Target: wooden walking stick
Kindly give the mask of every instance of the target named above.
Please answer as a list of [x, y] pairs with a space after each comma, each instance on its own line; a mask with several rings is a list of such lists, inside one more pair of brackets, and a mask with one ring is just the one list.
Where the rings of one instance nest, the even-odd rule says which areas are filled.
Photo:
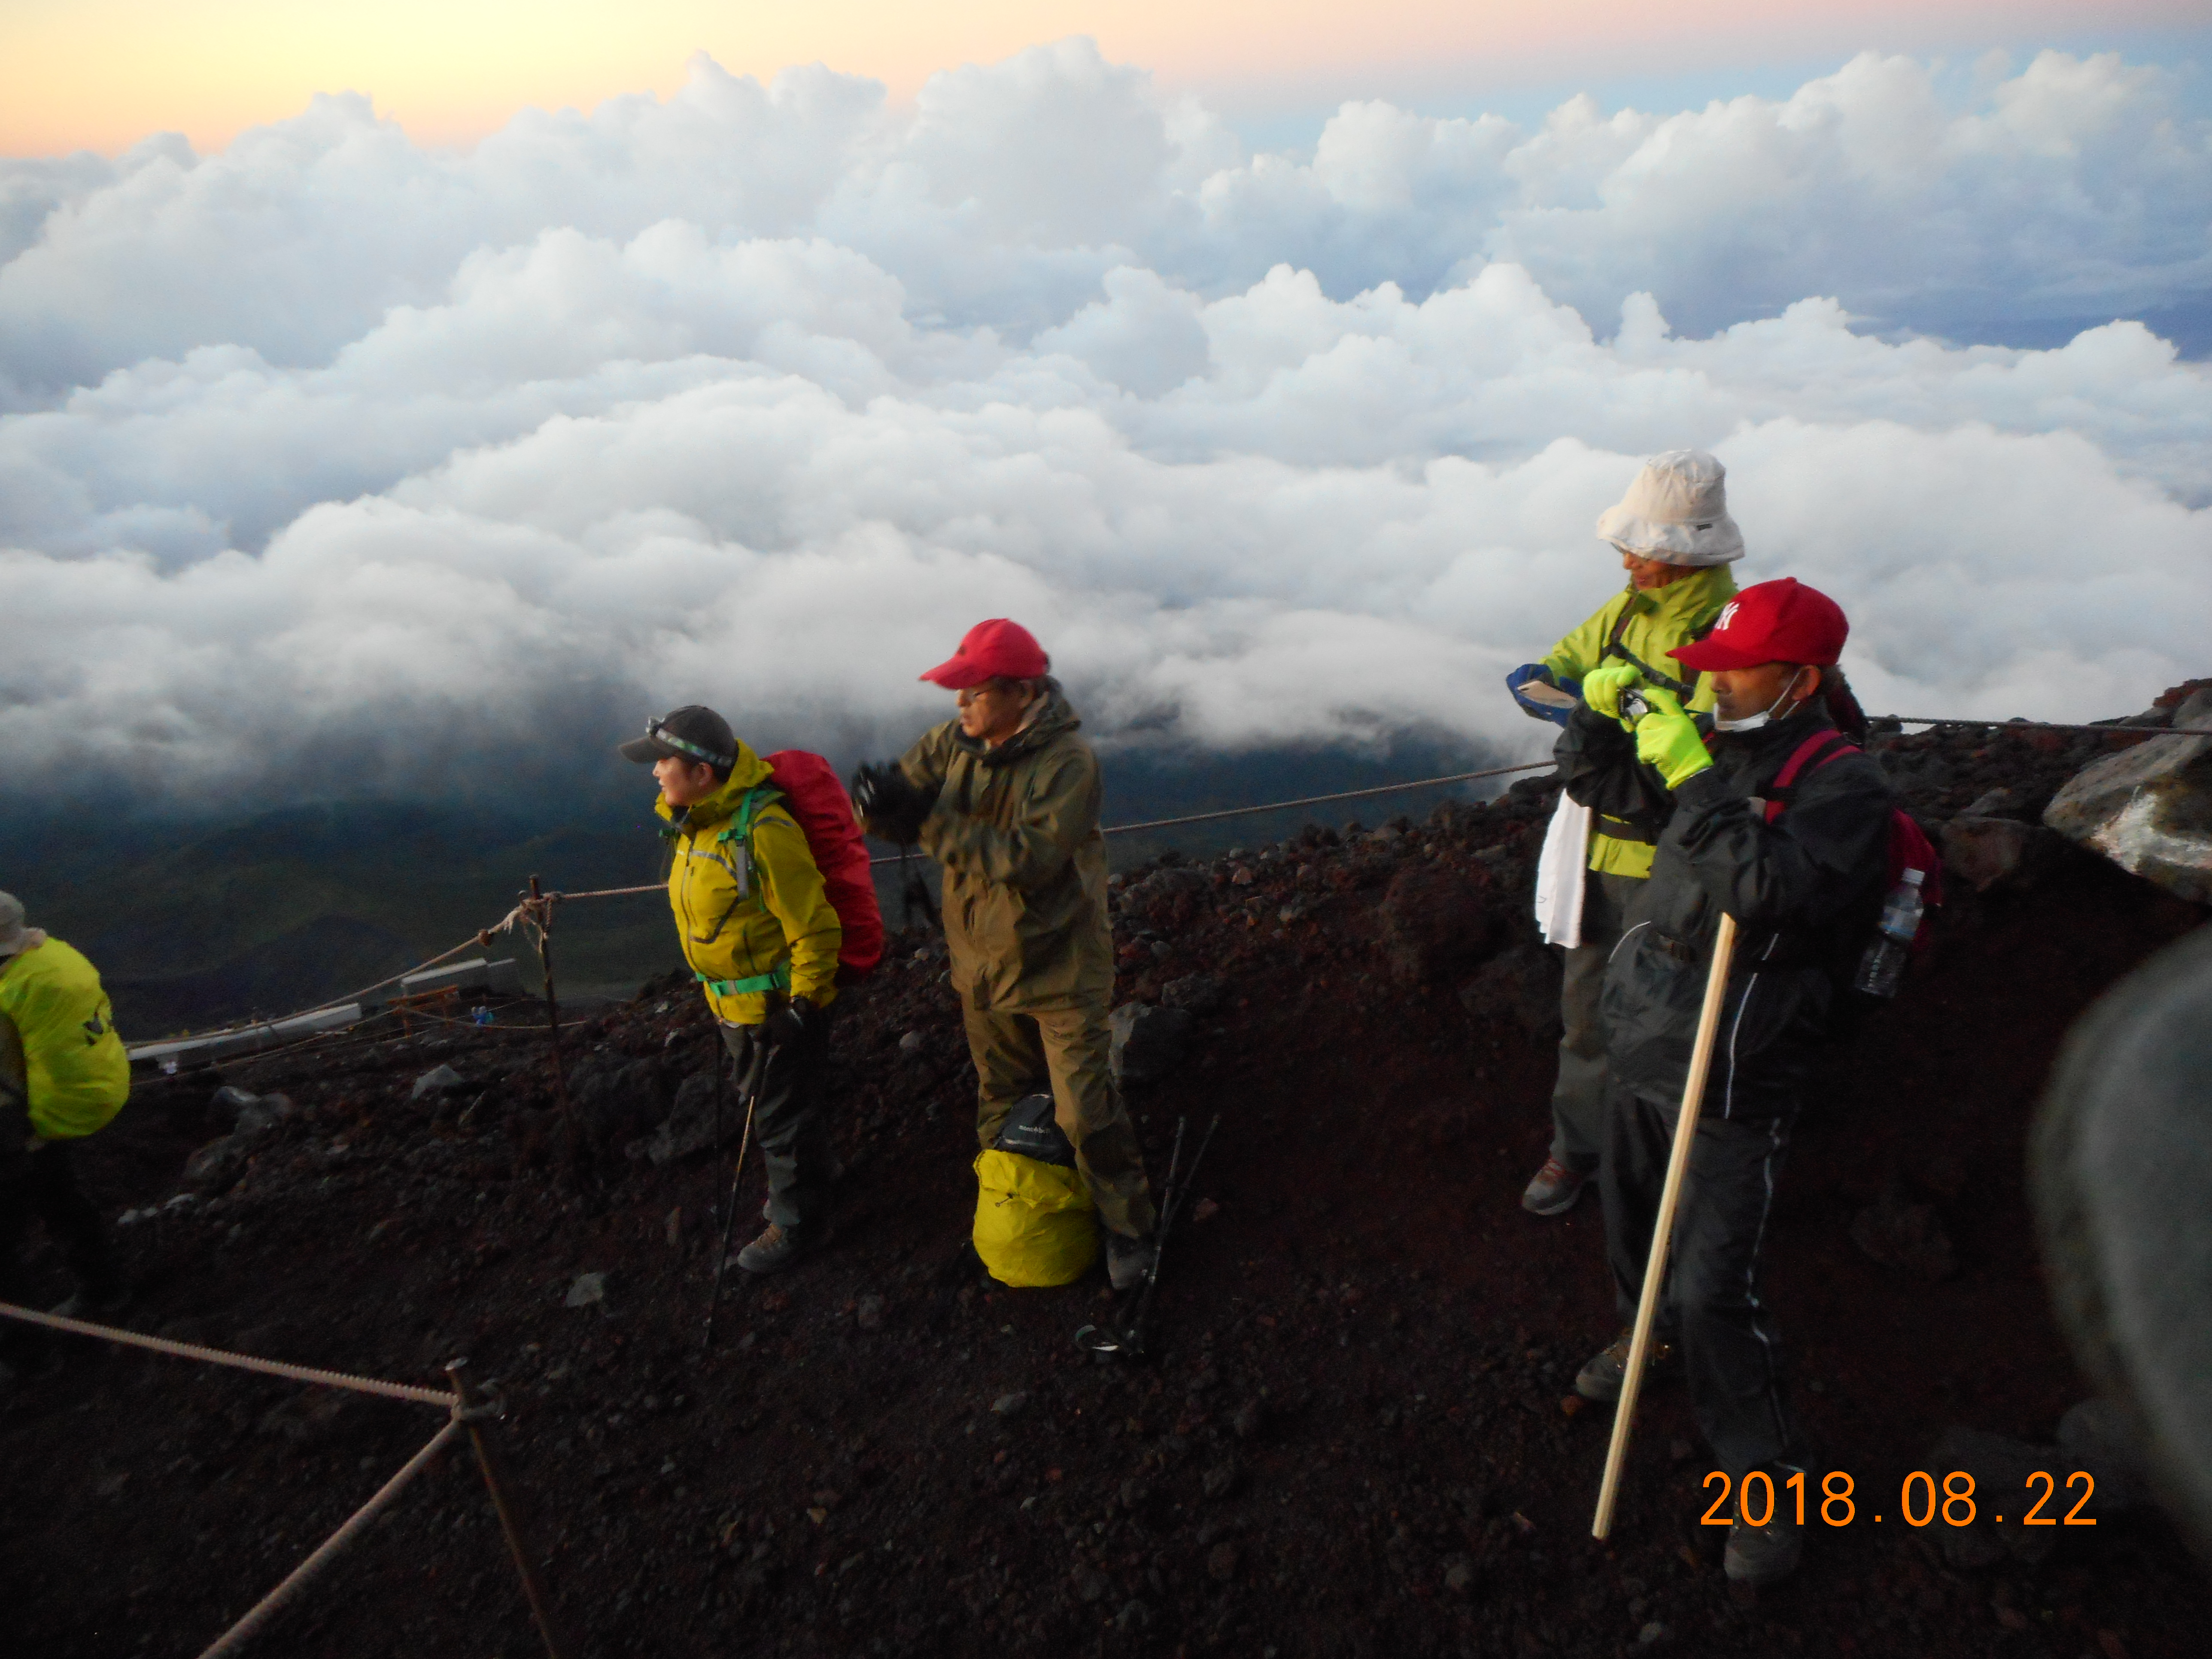
[[1720, 921], [1683, 1098], [1660, 1200], [1593, 1527], [1593, 1537], [1604, 1540], [1611, 1529], [1632, 1419], [1646, 1362], [1659, 1294], [1664, 1280], [1674, 1223], [1696, 1132], [1699, 1108], [1708, 1077], [1736, 937], [1735, 918], [1723, 912]]

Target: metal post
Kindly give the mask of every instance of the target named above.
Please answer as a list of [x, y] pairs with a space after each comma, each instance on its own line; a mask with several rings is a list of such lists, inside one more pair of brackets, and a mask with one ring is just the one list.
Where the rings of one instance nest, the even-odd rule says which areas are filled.
[[543, 895], [539, 877], [534, 873], [529, 877], [528, 899], [536, 921], [536, 947], [540, 961], [545, 1004], [549, 1019], [549, 1039], [558, 1108], [562, 1120], [563, 1151], [570, 1179], [580, 1194], [587, 1188], [585, 1137], [566, 1085], [559, 1012], [552, 963], [550, 939], [555, 907]]
[[350, 1542], [358, 1536], [429, 1463], [463, 1425], [458, 1417], [448, 1423], [339, 1528], [201, 1655], [201, 1659], [222, 1659], [236, 1652]]
[[489, 1417], [499, 1414], [497, 1407], [488, 1406], [473, 1384], [465, 1358], [452, 1362], [445, 1368], [459, 1400], [458, 1419], [465, 1425], [511, 1553], [522, 1582], [525, 1596], [550, 1659], [564, 1659], [564, 1655], [576, 1650], [561, 1636], [548, 1595], [533, 1562], [525, 1535], [523, 1518], [512, 1496], [500, 1455], [484, 1427]]

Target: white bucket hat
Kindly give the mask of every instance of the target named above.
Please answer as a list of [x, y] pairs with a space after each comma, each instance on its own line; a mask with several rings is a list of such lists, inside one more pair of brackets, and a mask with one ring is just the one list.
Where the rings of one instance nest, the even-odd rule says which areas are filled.
[[0, 891], [0, 960], [4, 960], [45, 943], [46, 936], [43, 930], [27, 928], [25, 924], [25, 912], [21, 902], [12, 895]]
[[1679, 565], [1698, 567], [1721, 565], [1743, 556], [1742, 535], [1726, 508], [1725, 468], [1714, 456], [1701, 451], [1683, 448], [1650, 458], [1632, 482], [1621, 502], [1607, 510], [1597, 520], [1596, 535], [1626, 552]]

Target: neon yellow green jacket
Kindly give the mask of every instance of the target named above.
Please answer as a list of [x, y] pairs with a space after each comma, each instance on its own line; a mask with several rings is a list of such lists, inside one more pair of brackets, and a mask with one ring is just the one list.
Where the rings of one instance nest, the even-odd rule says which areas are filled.
[[[1541, 661], [1559, 678], [1580, 681], [1608, 658], [1608, 644], [1625, 608], [1632, 608], [1613, 657], [1631, 659], [1650, 672], [1693, 685], [1683, 705], [1693, 714], [1710, 710], [1714, 698], [1710, 675], [1689, 675], [1667, 652], [1688, 641], [1695, 632], [1710, 623], [1738, 590], [1729, 566], [1700, 568], [1648, 594], [1627, 586], [1554, 647]], [[1645, 878], [1650, 874], [1655, 849], [1650, 842], [1607, 834], [1607, 824], [1619, 822], [1601, 816], [1592, 836], [1589, 867], [1602, 872]]]
[[34, 1133], [51, 1139], [76, 1139], [94, 1133], [111, 1121], [129, 1096], [131, 1078], [129, 1057], [113, 1024], [111, 1006], [96, 969], [80, 952], [58, 939], [50, 939], [0, 962], [0, 1017], [13, 1025], [22, 1050], [29, 1121]]
[[731, 777], [714, 794], [678, 815], [661, 799], [655, 808], [670, 823], [673, 856], [667, 887], [686, 961], [702, 980], [710, 1010], [725, 1024], [760, 1024], [766, 1012], [766, 990], [716, 988], [773, 975], [794, 996], [823, 1007], [834, 1000], [842, 927], [801, 827], [781, 805], [756, 803], [749, 836], [724, 839], [750, 790], [769, 784], [770, 768], [741, 741]]

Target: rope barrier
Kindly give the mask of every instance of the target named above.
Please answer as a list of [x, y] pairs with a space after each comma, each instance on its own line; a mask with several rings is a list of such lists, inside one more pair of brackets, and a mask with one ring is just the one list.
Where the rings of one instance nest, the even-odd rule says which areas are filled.
[[448, 1412], [447, 1420], [436, 1434], [323, 1542], [202, 1653], [199, 1659], [220, 1659], [237, 1652], [392, 1504], [455, 1437], [468, 1432], [531, 1610], [550, 1659], [561, 1659], [574, 1649], [562, 1637], [534, 1562], [498, 1450], [487, 1432], [489, 1422], [504, 1414], [502, 1400], [483, 1393], [464, 1358], [446, 1366], [450, 1387], [441, 1390], [392, 1382], [212, 1349], [0, 1303], [0, 1316], [184, 1358], [360, 1393], [436, 1406]]
[[453, 1391], [387, 1382], [210, 1348], [0, 1303], [0, 1316], [175, 1357], [285, 1378], [289, 1380], [447, 1408], [454, 1407]]
[[199, 1659], [218, 1659], [238, 1651], [346, 1546], [370, 1524], [466, 1425], [457, 1413], [398, 1471], [326, 1540], [202, 1654]]
[[[1553, 769], [1554, 762], [1545, 760], [1125, 824], [1103, 826], [1102, 834], [1114, 836], [1170, 829]], [[512, 931], [519, 921], [543, 940], [545, 920], [556, 902], [665, 893], [665, 883], [655, 883], [573, 892], [556, 890], [523, 899], [496, 922], [438, 955], [360, 989], [325, 1000], [302, 1015], [346, 1004], [441, 963], [469, 948], [487, 946], [493, 934]], [[2116, 725], [1887, 715], [1870, 718], [1901, 725], [1985, 729], [1993, 732], [2044, 730], [2140, 736], [2212, 736], [2212, 729], [2142, 727]], [[283, 1023], [274, 1019], [204, 1034], [205, 1040], [235, 1037]], [[897, 863], [897, 854], [871, 858], [871, 868]], [[295, 1044], [270, 1053], [287, 1053]]]

